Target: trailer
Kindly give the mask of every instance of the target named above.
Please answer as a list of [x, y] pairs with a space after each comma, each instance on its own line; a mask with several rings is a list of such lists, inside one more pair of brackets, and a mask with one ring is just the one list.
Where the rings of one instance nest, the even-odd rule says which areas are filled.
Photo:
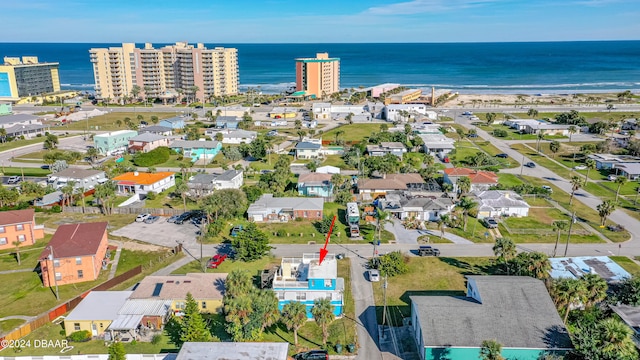
[[360, 215], [357, 203], [353, 202], [349, 202], [351, 203], [347, 203], [346, 216], [346, 222], [349, 224], [359, 224], [360, 220]]

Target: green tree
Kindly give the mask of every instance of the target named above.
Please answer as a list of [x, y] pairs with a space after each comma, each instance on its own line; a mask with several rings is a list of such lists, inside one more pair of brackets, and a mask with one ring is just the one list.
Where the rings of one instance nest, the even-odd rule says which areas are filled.
[[557, 232], [557, 237], [556, 239], [552, 257], [555, 257], [557, 252], [557, 248], [559, 243], [560, 235], [561, 237], [561, 232], [566, 230], [567, 229], [569, 225], [567, 221], [553, 221], [552, 225], [554, 230]]
[[231, 243], [236, 255], [235, 254], [236, 259], [243, 261], [250, 261], [257, 260], [268, 254], [271, 248], [269, 244], [269, 239], [266, 233], [258, 229], [255, 223], [250, 223], [245, 229], [232, 239]]
[[199, 307], [191, 293], [187, 293], [185, 304], [184, 315], [181, 321], [181, 342], [206, 342], [211, 341], [212, 337], [207, 327], [205, 322], [200, 313]]
[[306, 306], [300, 302], [296, 301], [291, 301], [283, 306], [281, 321], [289, 330], [293, 330], [294, 336], [294, 344], [298, 347], [298, 330], [307, 322]]
[[515, 244], [511, 239], [507, 238], [497, 238], [495, 243], [493, 247], [493, 251], [499, 263], [504, 263], [507, 274], [509, 274], [509, 262], [517, 255], [517, 250]]
[[623, 185], [627, 182], [627, 178], [624, 176], [619, 176], [615, 179], [615, 183], [618, 184], [616, 192], [615, 203], [619, 202], [618, 201], [620, 191]]
[[87, 148], [86, 156], [92, 164], [95, 160], [96, 160], [99, 154], [98, 148], [92, 147], [88, 149]]
[[108, 181], [104, 183], [96, 185], [95, 188], [94, 196], [98, 201], [101, 207], [104, 214], [106, 215], [110, 214], [113, 205], [112, 200], [115, 196], [117, 187], [116, 183], [112, 181]]
[[453, 190], [453, 185], [450, 183], [443, 183], [441, 186], [441, 188], [443, 192], [446, 196]]
[[335, 133], [335, 142], [336, 144], [340, 143], [338, 141], [339, 137], [343, 135], [344, 134], [344, 130], [337, 130]]
[[263, 289], [255, 292], [253, 303], [254, 311], [257, 314], [256, 319], [260, 324], [261, 332], [270, 327], [279, 321], [281, 314], [278, 308], [278, 299], [275, 292], [270, 289]]
[[110, 344], [108, 350], [108, 360], [126, 360], [126, 352], [124, 346], [125, 345], [121, 342], [117, 341]]
[[460, 128], [456, 128], [456, 132], [459, 138], [459, 141], [461, 141], [464, 135], [464, 130]]
[[386, 124], [381, 124], [380, 127], [380, 131], [383, 132], [387, 132], [388, 130], [388, 125]]
[[298, 136], [299, 137], [299, 141], [302, 141], [305, 135], [307, 134], [306, 131], [302, 130], [298, 130], [296, 133]]
[[619, 320], [614, 318], [610, 318], [600, 321], [599, 326], [602, 331], [602, 343], [601, 350], [603, 354], [609, 359], [629, 360], [638, 358], [638, 354], [633, 339], [633, 332], [629, 327]]
[[123, 123], [124, 122], [120, 119], [117, 119], [116, 122], [115, 122], [119, 129], [122, 125]]
[[183, 203], [183, 208], [185, 212], [187, 211], [186, 202], [187, 194], [189, 190], [189, 189], [185, 181], [180, 181], [182, 182], [177, 183], [175, 188], [174, 193], [175, 194], [179, 195], [182, 199]]
[[538, 110], [534, 109], [535, 108], [530, 108], [527, 113], [527, 115], [531, 117], [532, 118], [534, 118], [538, 116]]
[[610, 200], [606, 200], [597, 206], [596, 209], [598, 212], [601, 219], [601, 225], [604, 226], [606, 225], [606, 221], [608, 217], [615, 209], [615, 204], [614, 202]]
[[570, 179], [571, 187], [571, 191], [569, 205], [571, 205], [573, 199], [576, 192], [577, 191], [582, 187], [583, 183], [582, 179], [578, 176], [574, 176]]
[[302, 121], [298, 119], [297, 118], [294, 122], [294, 126], [296, 130], [297, 130], [301, 129], [302, 123]]
[[328, 233], [330, 229], [333, 218], [332, 216], [324, 215], [322, 219], [314, 224], [316, 228], [320, 233], [324, 234], [328, 234]]
[[254, 288], [253, 281], [251, 273], [247, 270], [238, 269], [236, 270], [232, 270], [228, 275], [225, 281], [225, 296], [232, 298], [236, 298], [248, 296]]
[[564, 322], [566, 325], [571, 308], [586, 301], [586, 295], [585, 284], [578, 279], [564, 278], [559, 278], [561, 279], [554, 280], [551, 287], [551, 294], [557, 307], [560, 308], [564, 308]]
[[540, 132], [541, 133], [538, 133], [536, 138], [537, 140], [537, 152], [540, 153], [540, 143], [543, 139], [544, 141], [544, 133]]
[[468, 193], [471, 189], [471, 182], [470, 178], [466, 176], [461, 176], [463, 177], [459, 177], [456, 183], [457, 186], [459, 190], [459, 196], [461, 196]]
[[59, 143], [58, 137], [55, 135], [51, 134], [47, 134], [46, 137], [45, 141], [43, 145], [45, 149], [50, 150], [56, 149]]
[[550, 149], [553, 154], [554, 159], [555, 158], [555, 154], [559, 151], [561, 147], [561, 143], [558, 141], [552, 141], [550, 144]]
[[157, 124], [159, 121], [159, 120], [158, 116], [154, 115], [152, 115], [151, 118], [150, 118], [153, 124]]
[[477, 207], [477, 202], [475, 202], [470, 198], [466, 196], [465, 196], [460, 199], [460, 200], [457, 205], [457, 206], [461, 208], [463, 212], [463, 231], [466, 232], [466, 228], [467, 226], [469, 213]]
[[217, 132], [215, 136], [215, 140], [221, 142], [223, 141], [224, 137], [222, 133], [223, 132]]
[[480, 351], [480, 360], [504, 360], [501, 354], [502, 350], [502, 345], [495, 340], [483, 340]]
[[618, 302], [629, 305], [634, 306], [640, 306], [640, 276], [633, 276], [633, 277], [625, 279], [619, 284], [614, 289], [614, 293], [611, 300], [615, 303]]
[[318, 326], [321, 327], [323, 336], [323, 343], [326, 347], [328, 335], [328, 327], [330, 323], [334, 321], [335, 317], [331, 303], [329, 298], [320, 298], [314, 300], [314, 304], [311, 310], [311, 313]]
[[133, 85], [131, 89], [131, 93], [133, 97], [137, 102], [138, 99], [138, 95], [140, 94], [141, 90], [140, 86], [136, 85]]
[[21, 265], [21, 261], [20, 250], [21, 242], [18, 240], [16, 240], [12, 242], [12, 244], [14, 247], [17, 261], [19, 266]]
[[607, 292], [608, 286], [606, 281], [600, 275], [594, 274], [586, 274], [580, 279], [584, 284], [585, 289], [586, 293], [586, 298], [585, 307], [589, 308], [603, 301], [607, 296]]
[[237, 189], [221, 189], [223, 190], [218, 190], [200, 200], [200, 205], [207, 216], [208, 223], [218, 219], [230, 219], [242, 215], [247, 209], [248, 205], [248, 201], [244, 192]]
[[585, 185], [587, 181], [588, 183], [589, 175], [589, 174], [592, 169], [596, 169], [597, 165], [596, 161], [592, 159], [586, 159], [585, 161], [585, 165], [587, 168], [587, 172], [585, 178]]
[[551, 265], [546, 254], [533, 251], [535, 252], [524, 252], [520, 253], [511, 261], [513, 265], [514, 273], [521, 276], [528, 276], [543, 280], [549, 278], [549, 272], [551, 269]]
[[486, 113], [485, 116], [487, 124], [487, 126], [490, 126], [492, 124], [496, 117], [496, 113], [490, 112], [488, 113]]
[[409, 269], [406, 263], [406, 260], [400, 251], [394, 251], [383, 255], [376, 258], [370, 258], [369, 263], [370, 267], [378, 269], [383, 276], [393, 277], [399, 275], [407, 273]]
[[574, 125], [570, 125], [568, 129], [569, 135], [569, 141], [571, 144], [572, 140], [572, 135], [578, 131], [577, 127]]

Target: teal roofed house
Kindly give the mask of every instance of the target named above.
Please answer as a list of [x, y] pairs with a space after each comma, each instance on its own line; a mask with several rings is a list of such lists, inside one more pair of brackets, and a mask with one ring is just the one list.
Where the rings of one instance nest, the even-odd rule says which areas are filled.
[[280, 311], [287, 302], [298, 301], [306, 305], [308, 318], [312, 318], [311, 311], [315, 299], [324, 298], [330, 298], [335, 316], [341, 316], [343, 312], [343, 306], [344, 278], [337, 278], [337, 260], [334, 254], [328, 254], [320, 265], [318, 252], [313, 254], [303, 254], [303, 258], [283, 258], [279, 269], [273, 280], [273, 289], [277, 296]]
[[110, 155], [116, 152], [122, 151], [122, 152], [126, 151], [129, 144], [129, 140], [134, 137], [138, 135], [137, 131], [129, 130], [122, 130], [118, 131], [112, 132], [102, 134], [94, 135], [94, 144], [99, 153], [103, 155]]
[[424, 360], [458, 360], [479, 359], [482, 342], [486, 340], [494, 340], [502, 345], [502, 355], [505, 359], [536, 360], [547, 354], [563, 355], [573, 348], [567, 331], [543, 282], [534, 278], [521, 276], [467, 276], [467, 296], [410, 296], [411, 304], [411, 321], [420, 358]]
[[190, 157], [193, 162], [201, 160], [212, 160], [220, 151], [222, 147], [222, 143], [215, 141], [193, 140], [175, 140], [170, 146], [170, 148], [178, 152], [182, 153], [184, 157]]

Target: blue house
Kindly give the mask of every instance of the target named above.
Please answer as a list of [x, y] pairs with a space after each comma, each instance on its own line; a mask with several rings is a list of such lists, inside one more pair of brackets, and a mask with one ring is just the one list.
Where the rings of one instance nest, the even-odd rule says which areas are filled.
[[331, 182], [332, 174], [317, 173], [306, 173], [299, 176], [297, 188], [300, 195], [304, 196], [321, 197], [330, 197], [333, 193], [333, 185]]
[[192, 140], [193, 141], [185, 140], [175, 140], [170, 146], [171, 149], [183, 154], [184, 157], [190, 157], [194, 163], [195, 162], [202, 159], [211, 160], [220, 152], [222, 145], [220, 142], [216, 141]]
[[238, 129], [239, 123], [240, 123], [240, 119], [238, 117], [234, 116], [218, 116], [216, 119], [216, 128], [233, 129]]
[[185, 126], [185, 119], [182, 117], [174, 117], [170, 118], [159, 121], [158, 125], [161, 126], [167, 127], [175, 130], [176, 129], [183, 129]]
[[329, 298], [333, 307], [334, 315], [339, 316], [343, 315], [343, 302], [344, 278], [337, 278], [337, 261], [334, 254], [328, 254], [320, 265], [318, 252], [313, 254], [303, 254], [303, 258], [283, 258], [279, 269], [273, 280], [273, 289], [277, 296], [280, 310], [282, 310], [284, 305], [292, 301], [298, 301], [306, 305], [308, 318], [312, 318], [311, 311], [315, 299]]

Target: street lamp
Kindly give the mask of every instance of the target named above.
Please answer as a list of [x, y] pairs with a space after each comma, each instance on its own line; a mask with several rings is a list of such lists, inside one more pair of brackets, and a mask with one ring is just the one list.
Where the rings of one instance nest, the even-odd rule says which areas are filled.
[[55, 293], [57, 301], [58, 299], [59, 301], [59, 291], [58, 287], [56, 274], [55, 270], [55, 266], [54, 259], [55, 259], [54, 254], [53, 247], [51, 246], [46, 247], [50, 250], [50, 253], [48, 257], [48, 260], [51, 261], [53, 269], [53, 273], [54, 283], [56, 289]]

